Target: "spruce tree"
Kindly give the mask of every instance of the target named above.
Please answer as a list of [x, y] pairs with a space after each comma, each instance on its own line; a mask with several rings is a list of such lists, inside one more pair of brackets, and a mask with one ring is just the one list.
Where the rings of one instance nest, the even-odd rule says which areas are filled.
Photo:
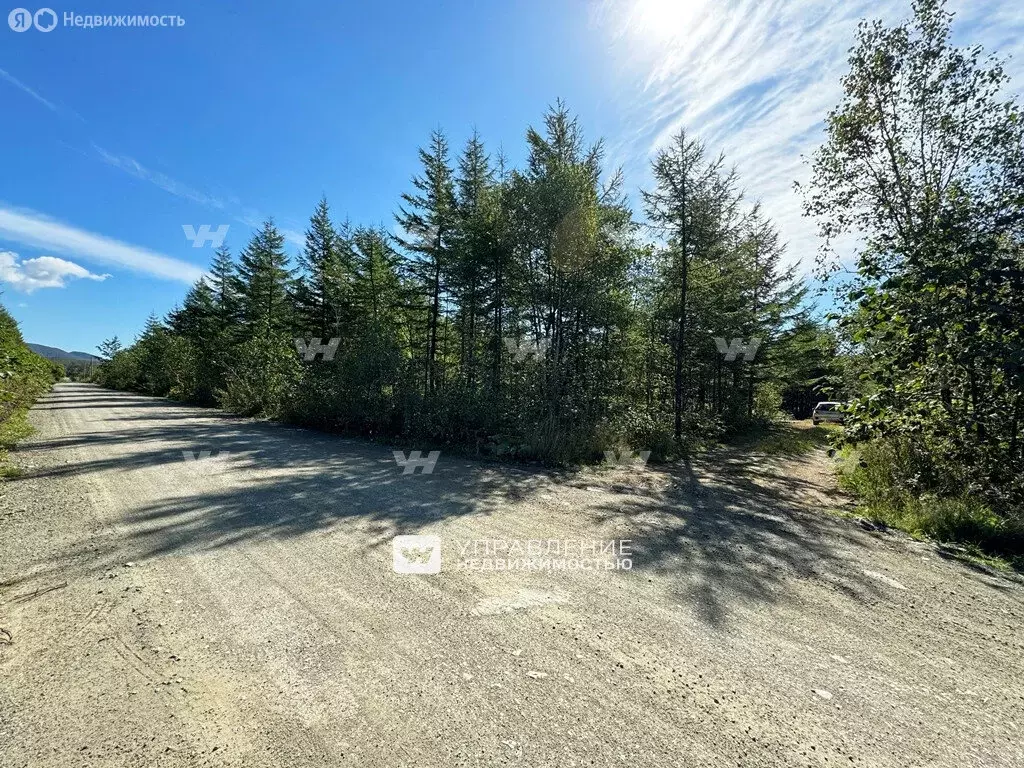
[[325, 339], [340, 335], [341, 314], [343, 306], [348, 302], [350, 264], [347, 258], [347, 243], [332, 223], [326, 198], [321, 198], [312, 216], [305, 234], [305, 246], [297, 259], [302, 272], [296, 285], [296, 324], [302, 335]]
[[450, 241], [455, 217], [455, 192], [447, 139], [441, 131], [437, 130], [431, 134], [429, 149], [419, 149], [419, 156], [423, 174], [412, 179], [416, 192], [403, 194], [401, 207], [395, 219], [407, 234], [399, 240], [402, 246], [413, 254], [408, 268], [420, 285], [428, 300], [425, 365], [425, 392], [432, 392], [436, 389], [440, 376], [438, 369], [438, 339], [441, 320], [445, 277], [449, 264]]
[[240, 321], [240, 285], [237, 267], [227, 246], [223, 244], [216, 249], [209, 272], [210, 286], [212, 290], [218, 326], [218, 330], [222, 332], [232, 328]]
[[288, 257], [284, 250], [284, 238], [269, 219], [260, 230], [256, 232], [240, 256], [238, 269], [240, 282], [241, 316], [247, 333], [250, 337], [259, 335], [266, 339], [290, 333], [293, 312], [289, 291], [291, 276]]
[[460, 356], [467, 385], [472, 390], [477, 385], [478, 327], [483, 320], [486, 300], [490, 292], [492, 252], [497, 246], [492, 206], [487, 197], [494, 184], [493, 174], [485, 148], [475, 130], [464, 149], [459, 161], [459, 171], [456, 179], [455, 222], [451, 274], [451, 287], [459, 308], [456, 320], [460, 338]]

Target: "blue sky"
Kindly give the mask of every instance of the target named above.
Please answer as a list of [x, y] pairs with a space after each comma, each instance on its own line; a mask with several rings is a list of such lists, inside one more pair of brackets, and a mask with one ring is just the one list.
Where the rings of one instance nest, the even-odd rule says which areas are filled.
[[[816, 244], [811, 223], [801, 220], [792, 182], [807, 175], [800, 159], [820, 141], [821, 119], [838, 98], [838, 84], [857, 19], [866, 15], [895, 19], [909, 14], [909, 2], [813, 2], [805, 0], [629, 0], [621, 2], [384, 2], [202, 3], [164, 0], [49, 7], [62, 15], [177, 14], [186, 24], [162, 28], [75, 28], [59, 24], [52, 32], [0, 30], [0, 138], [6, 150], [0, 176], [0, 299], [14, 313], [28, 341], [87, 351], [111, 334], [132, 340], [150, 313], [166, 314], [208, 264], [212, 248], [193, 248], [181, 225], [230, 225], [226, 242], [237, 253], [257, 223], [271, 215], [297, 251], [306, 220], [323, 193], [337, 217], [391, 228], [398, 198], [417, 169], [416, 150], [435, 127], [445, 128], [456, 150], [475, 126], [492, 152], [502, 148], [514, 163], [523, 158], [525, 126], [538, 123], [546, 106], [561, 96], [580, 117], [589, 137], [606, 140], [609, 165], [623, 165], [631, 194], [648, 181], [648, 158], [682, 124], [736, 163], [749, 198], [761, 200], [790, 244], [789, 260], [811, 264]], [[1019, 86], [1024, 40], [1024, 13], [1010, 0], [951, 4], [959, 12], [958, 37], [1016, 57], [1009, 68]]]

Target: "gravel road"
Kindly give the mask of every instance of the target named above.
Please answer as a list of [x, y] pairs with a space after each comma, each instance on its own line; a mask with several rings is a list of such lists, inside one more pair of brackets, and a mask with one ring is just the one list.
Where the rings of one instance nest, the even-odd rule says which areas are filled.
[[[14, 455], [25, 475], [0, 487], [0, 724], [0, 766], [40, 766], [552, 766], [1024, 766], [1024, 588], [1020, 580], [960, 562], [902, 535], [868, 531], [827, 511], [842, 507], [823, 452], [789, 460], [722, 452], [674, 469], [626, 467], [566, 475], [475, 462], [442, 452], [431, 474], [404, 472], [391, 453], [428, 447], [359, 442], [79, 384], [61, 384], [30, 414], [37, 431]], [[440, 574], [396, 573], [393, 566], [428, 568], [429, 547], [395, 555], [394, 535], [439, 536], [442, 565]], [[555, 568], [553, 550], [587, 555], [588, 567]], [[519, 550], [543, 541], [550, 553], [526, 569]], [[512, 567], [495, 571], [492, 548]]]

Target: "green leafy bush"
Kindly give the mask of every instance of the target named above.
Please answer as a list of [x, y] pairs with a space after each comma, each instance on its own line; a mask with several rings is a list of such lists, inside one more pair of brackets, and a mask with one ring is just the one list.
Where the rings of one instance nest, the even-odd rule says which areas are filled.
[[63, 367], [32, 352], [25, 344], [15, 319], [0, 305], [0, 464], [5, 456], [5, 450], [32, 432], [25, 417], [28, 409], [34, 401], [65, 375]]
[[1020, 514], [998, 515], [983, 498], [962, 490], [941, 495], [921, 489], [935, 484], [930, 478], [937, 470], [931, 459], [931, 453], [916, 446], [908, 439], [886, 438], [844, 448], [840, 455], [839, 476], [841, 486], [854, 493], [861, 501], [866, 516], [919, 536], [924, 536], [940, 541], [967, 545], [984, 553], [1016, 559], [1024, 555], [1024, 521]]
[[241, 415], [277, 418], [284, 413], [286, 404], [293, 394], [295, 387], [301, 376], [300, 364], [294, 348], [288, 340], [280, 337], [250, 339], [237, 347], [229, 360], [225, 388], [220, 394], [220, 404], [225, 409]]

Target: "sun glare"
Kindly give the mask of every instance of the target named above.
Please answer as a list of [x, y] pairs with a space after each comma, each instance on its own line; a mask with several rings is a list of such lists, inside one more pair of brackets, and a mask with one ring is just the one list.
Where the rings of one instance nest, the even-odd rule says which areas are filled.
[[634, 0], [628, 16], [628, 26], [631, 32], [646, 44], [655, 43], [667, 43], [684, 35], [693, 27], [705, 3], [704, 0]]

